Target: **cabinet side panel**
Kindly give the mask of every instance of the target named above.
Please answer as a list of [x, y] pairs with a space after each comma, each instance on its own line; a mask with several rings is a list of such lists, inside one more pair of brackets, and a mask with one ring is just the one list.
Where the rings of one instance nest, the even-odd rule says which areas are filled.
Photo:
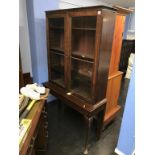
[[114, 74], [118, 71], [118, 69], [120, 58], [121, 49], [123, 36], [124, 26], [125, 20], [125, 16], [121, 15], [118, 15], [116, 16], [115, 29], [113, 42], [112, 53], [110, 63], [109, 76], [113, 75]]
[[118, 100], [120, 92], [120, 88], [121, 84], [122, 74], [115, 76], [112, 78], [108, 80], [107, 92], [106, 95], [107, 101], [106, 114], [108, 114], [113, 111], [115, 111], [113, 110], [117, 107], [118, 103]]
[[96, 90], [96, 102], [100, 101], [101, 100], [106, 97], [107, 83], [108, 79], [109, 67], [111, 54], [112, 48], [113, 39], [115, 23], [116, 13], [111, 11], [105, 10], [104, 9], [102, 13], [103, 15], [103, 20], [102, 29], [101, 40], [99, 54], [99, 62], [98, 69]]

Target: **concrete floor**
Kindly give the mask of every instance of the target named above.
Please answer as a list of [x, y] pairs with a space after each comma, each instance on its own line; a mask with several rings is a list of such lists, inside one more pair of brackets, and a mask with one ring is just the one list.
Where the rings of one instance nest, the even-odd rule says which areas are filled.
[[[47, 155], [83, 155], [84, 137], [84, 121], [82, 115], [77, 112], [74, 110], [66, 106], [65, 105], [62, 109], [62, 106], [57, 106], [59, 105], [57, 101], [57, 100], [47, 103], [48, 120], [49, 124], [49, 139]], [[120, 128], [123, 113], [124, 109], [124, 105], [126, 97], [128, 86], [129, 80], [123, 80], [119, 99], [119, 103], [122, 107], [121, 111], [114, 121], [105, 128], [102, 132], [101, 137], [99, 141], [96, 140], [95, 132], [94, 131], [94, 127], [93, 126], [90, 134], [91, 135], [89, 141], [89, 155], [115, 155], [114, 151], [117, 144]]]

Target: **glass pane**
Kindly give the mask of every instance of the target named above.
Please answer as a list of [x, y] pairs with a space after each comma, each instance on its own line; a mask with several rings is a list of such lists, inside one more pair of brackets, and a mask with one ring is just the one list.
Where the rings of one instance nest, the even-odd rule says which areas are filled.
[[85, 59], [93, 61], [94, 57], [95, 44], [96, 26], [96, 17], [94, 16], [89, 17], [85, 16], [86, 17], [72, 17], [72, 56], [79, 57], [77, 58]]
[[86, 62], [83, 60], [78, 59], [76, 58], [72, 58], [71, 71], [71, 91], [76, 94], [79, 95], [87, 100], [91, 100], [91, 87], [92, 73], [93, 63], [87, 62]]
[[51, 55], [51, 81], [59, 85], [60, 86], [65, 87], [64, 76], [64, 55], [59, 53], [53, 52], [52, 50]]
[[53, 50], [60, 52], [64, 52], [64, 18], [52, 18], [52, 20], [51, 18], [49, 22], [50, 24], [50, 29], [49, 33], [50, 32], [49, 34], [50, 36], [49, 35], [50, 39], [49, 38], [50, 42], [50, 49]]
[[94, 58], [95, 42], [95, 31], [82, 31], [72, 30], [72, 55], [80, 58], [85, 59], [92, 60], [92, 62]]

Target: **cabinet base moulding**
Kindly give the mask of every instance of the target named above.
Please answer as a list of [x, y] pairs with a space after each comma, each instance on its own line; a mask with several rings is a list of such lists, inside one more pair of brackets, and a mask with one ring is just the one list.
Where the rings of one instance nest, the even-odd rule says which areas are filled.
[[121, 108], [121, 106], [117, 105], [114, 109], [109, 112], [105, 114], [104, 120], [104, 124], [105, 126], [111, 122], [116, 116], [120, 110]]

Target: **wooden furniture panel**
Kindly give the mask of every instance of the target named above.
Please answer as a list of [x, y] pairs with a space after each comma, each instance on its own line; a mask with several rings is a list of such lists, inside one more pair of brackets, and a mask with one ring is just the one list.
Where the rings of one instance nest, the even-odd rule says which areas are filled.
[[113, 43], [112, 49], [112, 53], [110, 63], [109, 76], [113, 75], [114, 74], [118, 71], [119, 67], [120, 56], [122, 43], [124, 28], [125, 20], [125, 16], [119, 15], [116, 16], [115, 29]]
[[[116, 14], [116, 9], [111, 7], [103, 6], [96, 6], [94, 7], [86, 7], [70, 9], [50, 11], [46, 11], [47, 35], [48, 59], [49, 80], [43, 84], [49, 88], [51, 93], [79, 112], [84, 116], [86, 123], [86, 130], [85, 145], [84, 154], [88, 154], [88, 142], [90, 125], [91, 121], [96, 115], [98, 119], [97, 124], [97, 136], [99, 139], [103, 123], [103, 119], [105, 111], [106, 101], [106, 93], [108, 78], [110, 58], [112, 49]], [[54, 24], [58, 27], [53, 26], [54, 20], [58, 21]], [[58, 31], [57, 28], [62, 29], [63, 26], [63, 30]], [[57, 57], [53, 55], [57, 53]], [[62, 23], [62, 16], [64, 16]], [[60, 78], [62, 79], [63, 76], [63, 82]]]
[[[107, 84], [108, 74], [107, 70], [109, 69], [110, 58], [112, 49], [113, 38], [114, 34], [114, 28], [116, 15], [113, 14], [115, 13], [108, 11], [104, 11], [103, 14], [102, 32], [101, 35], [101, 41], [99, 53], [99, 58], [98, 63], [99, 61], [98, 72], [96, 86], [96, 101], [98, 101], [102, 99], [102, 98], [106, 96], [106, 93], [107, 89], [103, 89], [103, 88], [107, 88]], [[108, 43], [107, 41], [108, 39]]]
[[109, 123], [109, 122], [113, 120], [119, 111], [121, 107], [119, 106], [118, 101], [122, 76], [122, 72], [119, 71], [119, 67], [121, 50], [123, 36], [125, 20], [127, 14], [129, 14], [132, 10], [127, 9], [117, 6], [114, 7], [117, 9], [117, 12], [115, 24], [113, 41], [111, 58], [110, 63], [108, 79], [108, 84], [106, 94], [107, 99], [107, 103], [105, 115], [105, 118], [103, 118], [103, 121], [105, 125]]
[[[46, 150], [46, 146], [47, 142], [46, 135], [39, 129], [43, 130], [43, 124], [45, 123], [44, 119], [43, 121], [44, 113], [42, 113], [44, 106], [45, 100], [40, 100], [42, 101], [37, 101], [30, 112], [27, 117], [27, 119], [31, 119], [32, 120], [31, 125], [27, 133], [27, 134], [19, 148], [19, 154], [22, 155], [31, 155], [35, 153], [38, 149], [40, 145], [37, 144], [41, 144], [43, 150], [43, 145], [44, 147], [44, 151]], [[37, 141], [35, 140], [38, 139]]]
[[113, 40], [112, 51], [111, 55], [109, 71], [108, 80], [108, 84], [106, 92], [107, 104], [106, 109], [105, 116], [103, 119], [104, 125], [106, 125], [115, 118], [115, 117], [119, 111], [121, 107], [118, 104], [118, 100], [120, 89], [121, 82], [122, 76], [122, 72], [120, 72], [118, 71], [121, 49], [123, 35], [125, 19], [125, 16], [120, 14], [117, 14], [115, 22], [115, 27]]
[[109, 123], [115, 116], [119, 111], [120, 110], [120, 106], [118, 104], [118, 100], [121, 84], [122, 74], [123, 73], [118, 71], [115, 75], [109, 77], [108, 80], [108, 84], [106, 96], [107, 98], [107, 103], [108, 103], [106, 107], [106, 114], [104, 119], [105, 125]]

